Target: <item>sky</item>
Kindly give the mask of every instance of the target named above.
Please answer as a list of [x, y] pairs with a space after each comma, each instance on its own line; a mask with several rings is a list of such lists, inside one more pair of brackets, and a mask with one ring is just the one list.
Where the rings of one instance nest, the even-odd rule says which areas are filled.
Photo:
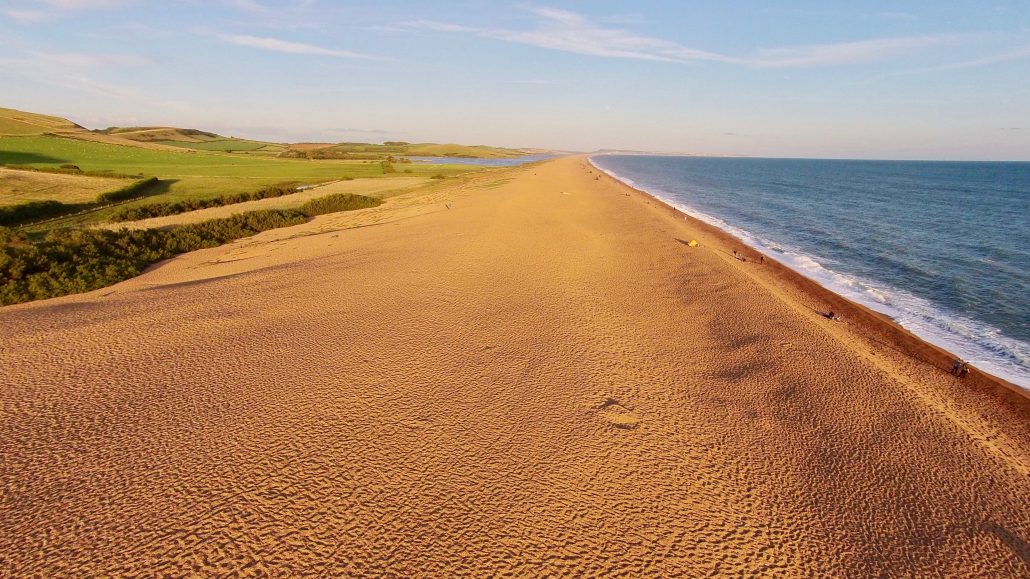
[[272, 141], [424, 141], [572, 150], [623, 149], [718, 155], [840, 158], [987, 160], [1030, 160], [1030, 3], [1026, 1], [700, 1], [522, 1], [138, 0], [0, 0], [0, 106], [67, 117], [85, 126], [172, 125]]

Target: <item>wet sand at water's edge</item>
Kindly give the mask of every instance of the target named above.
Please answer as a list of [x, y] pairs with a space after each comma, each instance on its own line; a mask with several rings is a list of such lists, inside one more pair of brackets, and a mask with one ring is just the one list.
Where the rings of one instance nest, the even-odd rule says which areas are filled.
[[732, 241], [592, 169], [584, 158], [574, 157], [453, 179], [434, 188], [394, 197], [378, 208], [319, 217], [310, 223], [178, 257], [133, 280], [92, 293], [0, 309], [0, 576], [52, 575], [219, 574], [454, 576], [747, 574], [1027, 576], [1030, 572], [1030, 412], [1024, 398], [977, 380], [958, 380], [846, 314], [843, 324], [820, 317], [821, 301], [772, 265], [734, 260]]

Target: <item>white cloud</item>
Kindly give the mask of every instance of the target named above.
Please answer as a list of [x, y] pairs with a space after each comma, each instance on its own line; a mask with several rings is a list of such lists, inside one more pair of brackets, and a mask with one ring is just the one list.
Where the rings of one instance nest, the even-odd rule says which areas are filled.
[[246, 35], [217, 35], [222, 40], [230, 44], [276, 52], [291, 54], [328, 56], [341, 58], [375, 60], [382, 60], [382, 57], [344, 50], [332, 49], [309, 44], [287, 41], [275, 38]]
[[529, 11], [541, 18], [535, 28], [524, 30], [472, 27], [451, 23], [422, 20], [406, 23], [407, 27], [440, 32], [474, 34], [478, 36], [560, 51], [593, 56], [682, 63], [699, 62], [720, 62], [760, 68], [790, 68], [837, 65], [885, 59], [925, 47], [957, 42], [960, 38], [953, 36], [933, 35], [870, 39], [862, 41], [794, 47], [762, 49], [751, 55], [734, 56], [689, 47], [673, 41], [637, 34], [624, 29], [602, 26], [574, 12], [548, 8], [536, 8]]

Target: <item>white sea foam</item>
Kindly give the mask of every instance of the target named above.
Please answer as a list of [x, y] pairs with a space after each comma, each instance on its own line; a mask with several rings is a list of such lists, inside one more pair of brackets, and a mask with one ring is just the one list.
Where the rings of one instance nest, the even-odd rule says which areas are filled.
[[958, 314], [943, 311], [927, 300], [906, 291], [830, 269], [819, 257], [806, 254], [799, 249], [778, 241], [765, 239], [687, 205], [676, 199], [674, 195], [656, 188], [645, 188], [633, 180], [601, 166], [591, 157], [589, 162], [597, 169], [630, 186], [648, 193], [688, 215], [731, 234], [750, 247], [771, 257], [841, 296], [888, 316], [913, 334], [958, 356], [982, 370], [1030, 390], [1030, 344], [1007, 337], [993, 326]]

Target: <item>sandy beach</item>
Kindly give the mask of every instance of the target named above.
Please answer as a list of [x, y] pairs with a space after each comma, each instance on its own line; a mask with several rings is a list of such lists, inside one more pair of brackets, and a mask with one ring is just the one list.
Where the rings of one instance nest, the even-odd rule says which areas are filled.
[[[957, 379], [947, 373], [948, 356], [736, 244], [734, 240], [596, 171], [583, 156], [447, 179], [367, 210], [322, 216], [311, 222], [177, 257], [132, 280], [90, 293], [0, 309], [0, 576], [242, 575], [407, 576], [943, 575], [1017, 577], [1030, 575], [1030, 403], [1021, 393], [987, 376]], [[843, 323], [821, 316], [829, 305], [844, 313]]]

